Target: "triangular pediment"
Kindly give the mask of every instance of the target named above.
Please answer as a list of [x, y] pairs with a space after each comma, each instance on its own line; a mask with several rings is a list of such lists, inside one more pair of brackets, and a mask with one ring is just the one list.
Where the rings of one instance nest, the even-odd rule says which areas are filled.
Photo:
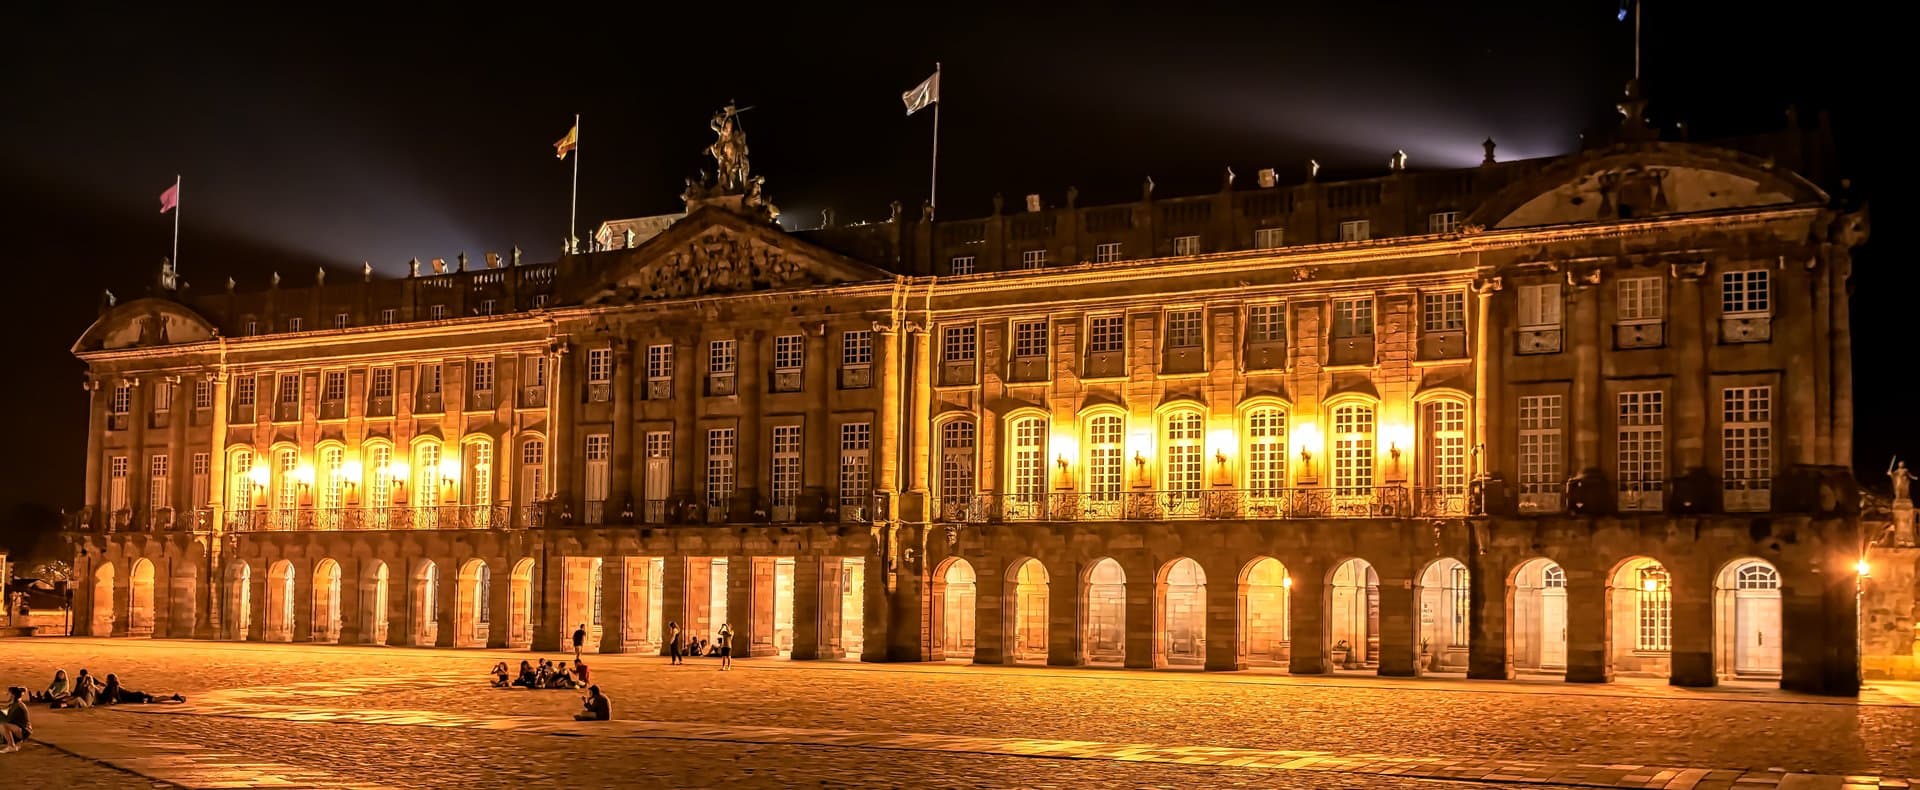
[[804, 288], [890, 279], [893, 274], [789, 235], [775, 226], [719, 208], [706, 207], [689, 214], [664, 232], [622, 255], [588, 296], [587, 304], [613, 304]]

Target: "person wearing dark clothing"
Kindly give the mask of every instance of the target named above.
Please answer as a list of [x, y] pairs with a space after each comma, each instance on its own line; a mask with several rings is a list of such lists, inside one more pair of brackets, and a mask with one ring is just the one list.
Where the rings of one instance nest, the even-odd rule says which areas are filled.
[[572, 635], [572, 641], [576, 660], [580, 659], [587, 633], [583, 622]]
[[667, 634], [667, 647], [671, 665], [682, 664], [682, 640], [679, 626], [676, 621], [669, 623]]
[[513, 681], [513, 685], [529, 688], [537, 688], [538, 678], [530, 662], [523, 660], [520, 665], [518, 677]]
[[32, 730], [26, 705], [23, 699], [26, 693], [26, 688], [17, 686], [8, 688], [8, 701], [4, 713], [4, 720], [0, 722], [0, 752], [17, 752], [26, 741], [30, 739]]
[[143, 692], [126, 689], [121, 686], [116, 675], [109, 673], [106, 684], [99, 694], [98, 703], [102, 705], [123, 704], [148, 704], [156, 702], [185, 702], [184, 696], [177, 694], [159, 697]]
[[611, 710], [610, 699], [604, 695], [597, 685], [589, 688], [589, 694], [583, 703], [584, 711], [575, 715], [575, 721], [608, 721], [611, 717]]

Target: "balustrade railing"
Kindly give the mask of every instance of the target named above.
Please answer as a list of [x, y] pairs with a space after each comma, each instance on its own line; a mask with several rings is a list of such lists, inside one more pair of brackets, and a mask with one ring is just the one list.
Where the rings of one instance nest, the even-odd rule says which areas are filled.
[[982, 493], [969, 496], [946, 497], [941, 500], [934, 519], [942, 523], [1021, 521], [1111, 521], [1116, 520], [1370, 518], [1453, 515], [1467, 514], [1466, 492], [1412, 491], [1402, 485], [1346, 488], [1293, 488], [1264, 490], [1226, 489], [1174, 490], [1024, 494]]
[[507, 505], [445, 505], [441, 506], [399, 506], [380, 508], [319, 508], [230, 510], [226, 512], [226, 529], [238, 532], [271, 531], [316, 531], [507, 528], [512, 526], [512, 508]]

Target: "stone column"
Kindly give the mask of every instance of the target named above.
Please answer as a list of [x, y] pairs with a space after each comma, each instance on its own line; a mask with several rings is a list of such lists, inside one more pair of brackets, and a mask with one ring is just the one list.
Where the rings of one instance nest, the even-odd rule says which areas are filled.
[[[612, 388], [613, 414], [611, 430], [612, 466], [606, 504], [606, 523], [620, 523], [633, 494], [633, 473], [635, 452], [634, 409], [634, 380], [639, 373], [634, 363], [633, 343], [628, 338], [614, 338], [611, 344], [614, 363]], [[636, 515], [644, 504], [636, 503]]]
[[623, 621], [626, 627], [623, 638], [623, 647], [631, 652], [647, 652], [644, 646], [659, 639], [658, 629], [664, 625], [651, 622], [652, 600], [651, 584], [653, 572], [651, 557], [625, 557], [626, 574], [626, 588], [623, 594]]
[[264, 641], [267, 607], [268, 571], [272, 565], [269, 561], [257, 566], [258, 571], [250, 573], [248, 583], [251, 588], [249, 592], [248, 601], [249, 615], [246, 639], [250, 641]]
[[[1570, 682], [1602, 683], [1611, 682], [1613, 673], [1609, 653], [1611, 649], [1611, 624], [1609, 615], [1614, 602], [1610, 601], [1606, 571], [1571, 567], [1563, 563], [1567, 578], [1567, 666], [1566, 679]], [[1621, 606], [1630, 605], [1631, 591], [1623, 591]]]
[[930, 405], [934, 396], [933, 387], [932, 327], [916, 327], [912, 334], [912, 353], [908, 361], [912, 386], [912, 398], [908, 418], [903, 429], [910, 449], [905, 485], [907, 493], [902, 502], [901, 517], [909, 521], [923, 523], [930, 520], [931, 512], [929, 498], [932, 465]]
[[820, 637], [818, 659], [843, 659], [847, 654], [847, 646], [844, 637], [845, 624], [844, 609], [847, 591], [844, 577], [845, 567], [845, 557], [825, 557], [820, 559], [820, 587], [818, 629]]
[[[867, 556], [863, 566], [863, 588], [865, 599], [863, 610], [863, 649], [861, 658], [863, 662], [883, 662], [892, 660], [892, 599], [889, 593], [888, 572], [886, 566], [888, 561], [884, 555], [877, 552]], [[870, 528], [884, 533], [886, 526]]]
[[733, 632], [732, 652], [735, 658], [777, 655], [777, 647], [774, 643], [772, 629], [774, 602], [774, 558], [736, 555], [728, 559], [728, 608], [726, 622], [730, 624]]
[[[85, 492], [85, 503], [95, 511], [93, 528], [102, 529], [111, 523], [102, 489], [102, 450], [107, 421], [108, 399], [102, 393], [103, 388], [100, 380], [90, 376], [82, 387], [88, 392], [89, 423], [87, 446]], [[85, 581], [90, 587], [91, 579]]]
[[[542, 534], [538, 537], [544, 544], [540, 558], [537, 562], [533, 605], [535, 610], [531, 649], [537, 652], [556, 652], [561, 650], [563, 641], [569, 639], [575, 624], [563, 622], [566, 580], [568, 573], [565, 556], [553, 552], [551, 534]], [[573, 463], [570, 454], [563, 463]]]
[[339, 565], [339, 609], [332, 615], [341, 621], [338, 643], [343, 645], [363, 643], [364, 639], [361, 612], [361, 581], [364, 559], [348, 555], [336, 558]]
[[1207, 641], [1204, 668], [1208, 671], [1234, 671], [1248, 668], [1240, 653], [1240, 601], [1244, 588], [1235, 567], [1216, 565], [1204, 568], [1208, 583], [1205, 588], [1205, 632]]
[[874, 356], [873, 369], [881, 387], [881, 406], [873, 425], [873, 445], [876, 458], [873, 491], [885, 497], [888, 502], [887, 510], [873, 513], [875, 521], [893, 521], [896, 511], [892, 500], [900, 488], [901, 476], [899, 471], [900, 449], [899, 429], [902, 424], [901, 395], [902, 386], [899, 353], [900, 337], [896, 329], [877, 326], [874, 335]]
[[[626, 653], [627, 609], [629, 576], [626, 565], [626, 558], [622, 556], [607, 556], [602, 558], [601, 578], [602, 596], [602, 609], [601, 638], [597, 649], [600, 654]], [[616, 381], [627, 379], [626, 375], [617, 373]], [[639, 615], [644, 619], [644, 609]]]
[[1061, 567], [1049, 567], [1048, 604], [1049, 612], [1047, 665], [1052, 666], [1075, 667], [1086, 665], [1085, 630], [1080, 623], [1084, 590], [1081, 577], [1085, 570], [1079, 562], [1063, 562]]
[[403, 555], [389, 566], [387, 598], [387, 644], [391, 646], [408, 646], [413, 644], [413, 608], [416, 604], [413, 600], [413, 564]]
[[667, 641], [675, 623], [679, 626], [683, 641], [688, 632], [687, 602], [688, 560], [685, 556], [668, 556], [663, 559], [662, 572], [662, 615], [668, 622], [662, 624], [663, 630], [659, 655], [667, 655], [668, 648]]
[[1484, 555], [1476, 552], [1468, 558], [1469, 574], [1469, 657], [1468, 678], [1506, 680], [1514, 677], [1513, 667], [1509, 652], [1509, 608], [1507, 604], [1507, 566], [1496, 556]]
[[1828, 531], [1827, 549], [1811, 561], [1779, 568], [1784, 579], [1792, 580], [1782, 591], [1782, 625], [1785, 633], [1794, 635], [1783, 643], [1781, 688], [1788, 690], [1827, 695], [1856, 696], [1860, 690], [1858, 604], [1863, 585], [1869, 600], [1882, 596], [1873, 586], [1892, 582], [1875, 578], [1859, 579], [1846, 562], [1850, 550], [1858, 542], [1834, 534], [1837, 530]]
[[1710, 422], [1703, 418], [1708, 413], [1706, 387], [1709, 372], [1706, 359], [1706, 337], [1703, 319], [1710, 314], [1702, 300], [1701, 279], [1707, 270], [1704, 263], [1677, 264], [1672, 267], [1674, 286], [1669, 344], [1674, 348], [1673, 389], [1673, 413], [1683, 420], [1672, 433], [1675, 456], [1675, 477], [1682, 477], [1705, 467], [1705, 438]]
[[[550, 362], [549, 410], [553, 420], [547, 431], [549, 468], [553, 471], [551, 491], [559, 506], [549, 519], [557, 519], [560, 511], [571, 512], [577, 522], [583, 515], [575, 482], [576, 469], [582, 462], [577, 451], [574, 421], [580, 395], [572, 366], [571, 342], [560, 340], [555, 343]], [[551, 578], [542, 562], [543, 577]], [[542, 609], [543, 628], [547, 610]], [[543, 594], [543, 607], [547, 598]]]
[[[1816, 448], [1823, 464], [1846, 465], [1852, 462], [1855, 427], [1854, 406], [1854, 385], [1850, 325], [1850, 303], [1847, 295], [1851, 264], [1850, 253], [1843, 248], [1830, 248], [1823, 276], [1816, 277], [1816, 303], [1828, 320], [1827, 342], [1816, 356], [1822, 363], [1818, 372], [1826, 374], [1816, 388], [1830, 393], [1828, 412], [1830, 428], [1821, 432]], [[1858, 685], [1857, 676], [1852, 683]]]
[[[888, 651], [891, 661], [930, 661], [925, 586], [928, 580], [924, 576], [933, 570], [925, 557], [920, 527], [899, 527], [896, 537], [901, 548], [894, 554], [899, 564], [895, 576], [895, 590], [889, 602], [889, 634]], [[907, 561], [905, 553], [909, 547], [918, 554], [912, 562]]]
[[[135, 521], [129, 524], [130, 529], [146, 530], [145, 520], [151, 517], [148, 497], [150, 453], [147, 436], [153, 398], [151, 394], [154, 388], [138, 378], [128, 377], [127, 382], [132, 385], [130, 412], [127, 416], [129, 428], [129, 441], [126, 451], [129, 463], [126, 507]], [[124, 624], [116, 627], [124, 628]]]
[[753, 521], [755, 510], [766, 507], [760, 481], [763, 475], [762, 444], [768, 440], [763, 434], [763, 394], [768, 384], [769, 370], [764, 361], [762, 346], [766, 341], [766, 333], [755, 328], [741, 332], [739, 361], [736, 374], [736, 390], [739, 394], [740, 415], [736, 438], [736, 487], [729, 520], [737, 522]]
[[223, 366], [210, 376], [213, 381], [212, 424], [210, 446], [209, 493], [209, 507], [213, 510], [211, 526], [217, 535], [225, 531], [225, 510], [229, 505], [226, 500], [230, 487], [226, 465], [227, 457], [226, 448], [229, 418], [229, 386], [231, 375]]
[[1497, 307], [1496, 301], [1503, 286], [1502, 278], [1488, 276], [1477, 283], [1479, 314], [1477, 324], [1475, 362], [1475, 427], [1479, 472], [1490, 477], [1504, 477], [1506, 460], [1504, 439], [1510, 423], [1508, 402], [1503, 398], [1505, 382], [1503, 375], [1507, 331], [1505, 313]]
[[1418, 675], [1418, 603], [1412, 577], [1389, 576], [1385, 567], [1375, 566], [1380, 573], [1378, 588], [1379, 603], [1380, 654], [1378, 660], [1378, 674], [1382, 676], [1410, 677]]
[[802, 493], [796, 508], [798, 518], [803, 521], [819, 521], [828, 497], [827, 473], [835, 466], [830, 462], [833, 446], [830, 428], [829, 404], [834, 401], [836, 389], [830, 372], [838, 367], [830, 357], [825, 321], [804, 328], [806, 340], [806, 377], [805, 386], [808, 396], [803, 430], [805, 439], [802, 452], [801, 474]]
[[1670, 683], [1675, 686], [1710, 687], [1717, 684], [1717, 673], [1714, 660], [1713, 572], [1706, 562], [1701, 562], [1694, 566], [1667, 566], [1671, 574], [1670, 604], [1672, 621], [1670, 655]]
[[793, 646], [790, 658], [794, 660], [809, 660], [823, 657], [826, 632], [822, 627], [821, 616], [825, 607], [823, 578], [825, 574], [823, 558], [801, 556], [795, 558], [793, 604]]
[[1570, 342], [1574, 364], [1572, 424], [1572, 472], [1581, 477], [1597, 477], [1591, 483], [1600, 485], [1605, 479], [1599, 447], [1604, 417], [1602, 399], [1603, 380], [1600, 357], [1598, 292], [1599, 274], [1596, 270], [1591, 277], [1576, 277], [1573, 284], [1574, 304], [1570, 321]]
[[1296, 675], [1325, 674], [1330, 671], [1328, 646], [1329, 628], [1326, 614], [1328, 586], [1325, 581], [1328, 569], [1323, 562], [1313, 558], [1301, 558], [1286, 568], [1289, 577], [1295, 582], [1287, 588], [1288, 635], [1290, 644], [1289, 672]]
[[[1006, 561], [1004, 557], [988, 556], [973, 564], [976, 574], [975, 603], [975, 649], [971, 657], [973, 663], [994, 665], [1006, 663], [1007, 630], [1005, 621], [1009, 603], [1007, 599]], [[944, 529], [933, 528], [932, 539], [944, 541]]]
[[1142, 572], [1138, 569], [1128, 569], [1126, 580], [1126, 594], [1125, 629], [1126, 651], [1124, 666], [1130, 669], [1151, 669], [1163, 664], [1163, 641], [1158, 630], [1160, 602], [1156, 592], [1156, 580], [1151, 572]]
[[1819, 464], [1819, 440], [1823, 434], [1818, 416], [1830, 399], [1830, 392], [1821, 392], [1815, 381], [1827, 378], [1828, 365], [1819, 364], [1819, 349], [1828, 342], [1828, 336], [1819, 332], [1815, 317], [1826, 273], [1803, 268], [1799, 271], [1783, 271], [1780, 300], [1785, 309], [1776, 311], [1771, 330], [1776, 343], [1787, 342], [1786, 376], [1782, 377], [1784, 386], [1784, 420], [1776, 420], [1783, 430], [1786, 455], [1774, 464], [1776, 470], [1790, 465], [1798, 467]]
[[312, 642], [314, 626], [314, 567], [308, 557], [289, 558], [291, 564], [290, 571], [294, 577], [292, 609], [291, 640], [297, 643]]

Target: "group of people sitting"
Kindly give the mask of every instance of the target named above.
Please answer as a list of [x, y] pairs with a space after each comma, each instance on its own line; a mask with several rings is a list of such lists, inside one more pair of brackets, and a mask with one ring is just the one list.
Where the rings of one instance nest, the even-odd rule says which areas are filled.
[[184, 703], [187, 699], [181, 694], [156, 695], [123, 687], [115, 674], [108, 673], [104, 683], [83, 668], [70, 683], [65, 670], [58, 670], [46, 691], [29, 694], [28, 701], [49, 704], [51, 708], [83, 708], [98, 705], [167, 703]]
[[532, 689], [571, 689], [584, 688], [590, 686], [590, 669], [584, 662], [577, 659], [569, 664], [565, 659], [556, 662], [543, 658], [535, 665], [525, 660], [521, 661], [517, 677], [510, 677], [506, 661], [497, 662], [490, 673], [494, 676], [491, 686], [497, 688], [522, 687]]

